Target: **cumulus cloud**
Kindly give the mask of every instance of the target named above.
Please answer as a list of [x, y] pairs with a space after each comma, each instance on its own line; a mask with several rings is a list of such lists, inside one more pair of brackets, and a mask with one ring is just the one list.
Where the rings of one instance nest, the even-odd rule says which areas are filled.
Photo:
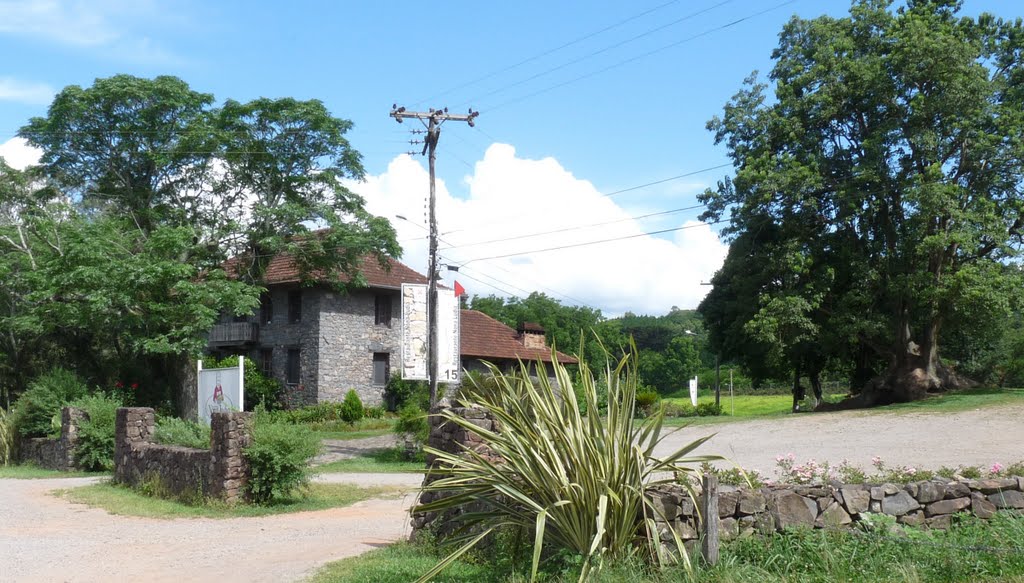
[[[677, 218], [669, 225], [662, 218], [656, 228], [635, 219], [610, 197], [604, 196], [589, 182], [573, 175], [552, 158], [533, 160], [517, 157], [512, 145], [493, 144], [466, 179], [467, 198], [453, 197], [442, 180], [437, 184], [441, 263], [461, 265], [458, 278], [471, 294], [525, 295], [538, 290], [569, 304], [584, 304], [601, 309], [607, 316], [629, 312], [658, 314], [667, 312], [671, 307], [694, 308], [708, 290], [699, 283], [708, 280], [724, 261], [727, 247], [707, 225]], [[392, 220], [405, 250], [403, 261], [424, 272], [427, 257], [426, 216], [427, 173], [420, 162], [404, 155], [394, 159], [385, 172], [349, 187], [366, 197], [368, 210]], [[644, 235], [651, 230], [680, 229], [660, 236]], [[587, 245], [580, 244], [610, 239], [614, 241]], [[692, 198], [675, 205], [685, 206]], [[395, 219], [398, 214], [409, 220]]]
[[10, 166], [17, 169], [22, 170], [28, 166], [38, 164], [42, 153], [40, 149], [30, 146], [24, 138], [14, 137], [1, 144], [0, 145], [0, 157]]
[[47, 84], [23, 81], [9, 77], [0, 77], [0, 101], [11, 101], [23, 103], [31, 105], [48, 104], [52, 99], [54, 95], [53, 89]]

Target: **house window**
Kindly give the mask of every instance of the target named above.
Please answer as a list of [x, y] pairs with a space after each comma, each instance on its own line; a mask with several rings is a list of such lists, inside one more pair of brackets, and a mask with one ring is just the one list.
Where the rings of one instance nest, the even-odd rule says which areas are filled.
[[268, 293], [263, 293], [260, 297], [260, 324], [270, 324], [273, 317], [273, 305], [271, 295]]
[[290, 385], [298, 385], [301, 381], [301, 359], [300, 361], [301, 351], [297, 348], [288, 349], [287, 357], [286, 374], [286, 382]]
[[263, 376], [268, 379], [273, 378], [273, 348], [264, 348], [260, 350], [260, 365]]
[[379, 294], [375, 296], [375, 324], [390, 327], [391, 325], [392, 313], [392, 300], [391, 295]]
[[297, 323], [301, 321], [302, 298], [302, 294], [301, 290], [293, 290], [288, 293], [288, 319], [289, 323]]
[[372, 384], [377, 385], [386, 385], [389, 379], [390, 373], [390, 354], [385, 352], [383, 353], [373, 353], [373, 369]]

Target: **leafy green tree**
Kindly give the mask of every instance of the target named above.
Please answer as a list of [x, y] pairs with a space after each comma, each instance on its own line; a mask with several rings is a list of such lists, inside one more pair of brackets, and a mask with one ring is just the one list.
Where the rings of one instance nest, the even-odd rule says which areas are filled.
[[[26, 199], [25, 179], [1, 168], [0, 207], [14, 205], [33, 212], [9, 212], [0, 228], [13, 258], [3, 257], [1, 271], [19, 276], [0, 292], [0, 301], [16, 306], [5, 326], [24, 347], [35, 338], [63, 348], [98, 381], [113, 374], [107, 365], [115, 358], [137, 370], [155, 370], [179, 386], [178, 404], [186, 414], [195, 410], [193, 359], [204, 345], [205, 333], [219, 312], [246, 313], [254, 308], [264, 267], [275, 253], [290, 253], [307, 281], [326, 281], [340, 287], [362, 285], [357, 262], [369, 253], [382, 261], [401, 252], [388, 221], [365, 212], [362, 199], [345, 189], [340, 180], [362, 178], [361, 158], [344, 137], [352, 123], [331, 115], [319, 100], [264, 99], [215, 107], [213, 95], [197, 92], [175, 77], [140, 78], [121, 75], [96, 81], [91, 87], [68, 86], [57, 95], [46, 116], [34, 118], [18, 133], [44, 152], [34, 180], [47, 186], [48, 204]], [[220, 268], [228, 257], [239, 257], [230, 275]], [[16, 359], [0, 364], [14, 369], [25, 366]]]
[[[966, 384], [939, 356], [941, 333], [965, 312], [1007, 315], [1014, 296], [1021, 294], [1020, 271], [1011, 265], [1021, 257], [1024, 201], [1019, 189], [1024, 157], [1024, 90], [1018, 80], [1024, 71], [1021, 53], [1024, 25], [986, 15], [974, 19], [958, 17], [959, 2], [911, 0], [895, 11], [890, 1], [864, 0], [853, 3], [849, 18], [792, 19], [783, 29], [771, 76], [774, 92], [754, 78], [726, 105], [724, 116], [709, 123], [718, 143], [726, 144], [736, 168], [735, 177], [701, 196], [708, 206], [704, 219], [732, 218], [725, 234], [737, 239], [768, 220], [780, 225], [779, 247], [794, 247], [811, 272], [856, 273], [856, 278], [816, 279], [818, 285], [789, 288], [786, 309], [820, 310], [830, 334], [846, 341], [832, 353], [851, 355], [866, 348], [887, 364], [887, 371], [867, 387], [865, 403], [903, 401]], [[738, 300], [761, 306], [756, 285]]]
[[663, 351], [645, 350], [639, 353], [639, 372], [641, 380], [647, 385], [654, 388], [658, 393], [669, 394], [686, 387], [686, 381], [698, 373], [701, 367], [699, 355], [695, 342], [691, 337], [677, 336], [669, 341], [668, 345]]

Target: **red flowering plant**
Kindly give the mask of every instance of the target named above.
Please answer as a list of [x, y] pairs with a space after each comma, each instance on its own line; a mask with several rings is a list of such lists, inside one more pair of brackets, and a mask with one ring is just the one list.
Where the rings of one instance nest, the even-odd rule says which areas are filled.
[[136, 402], [136, 396], [140, 385], [136, 382], [132, 382], [126, 386], [122, 380], [115, 380], [113, 384], [112, 395], [120, 400], [124, 406], [134, 406]]

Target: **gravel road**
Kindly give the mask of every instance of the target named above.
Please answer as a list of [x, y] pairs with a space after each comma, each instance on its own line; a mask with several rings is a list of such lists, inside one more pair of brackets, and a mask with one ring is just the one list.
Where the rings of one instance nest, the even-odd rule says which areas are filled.
[[812, 458], [819, 462], [837, 463], [844, 459], [865, 469], [870, 469], [872, 456], [880, 456], [888, 466], [906, 465], [934, 470], [942, 466], [977, 465], [988, 467], [995, 462], [1006, 464], [1024, 460], [1024, 404], [947, 413], [877, 413], [862, 411], [849, 411], [792, 415], [779, 419], [738, 422], [719, 425], [686, 427], [667, 438], [655, 452], [662, 455], [700, 437], [712, 434], [716, 435], [694, 453], [720, 454], [746, 469], [754, 469], [771, 478], [776, 470], [775, 455], [794, 453], [800, 463]]
[[[385, 545], [408, 535], [408, 508], [413, 499], [370, 500], [345, 508], [270, 517], [221, 520], [207, 519], [161, 520], [115, 516], [49, 495], [49, 491], [91, 483], [95, 477], [53, 480], [0, 480], [0, 582], [118, 582], [122, 581], [271, 582], [303, 580], [325, 563]], [[873, 455], [881, 455], [887, 463], [936, 468], [942, 465], [1007, 463], [1024, 459], [1024, 405], [941, 414], [884, 414], [853, 411], [797, 415], [779, 419], [685, 428], [666, 439], [661, 454], [703, 435], [718, 434], [697, 453], [721, 453], [743, 466], [772, 476], [776, 455], [792, 452], [802, 461], [808, 458], [837, 462], [843, 458], [867, 468]], [[418, 474], [327, 474], [317, 480], [414, 488], [421, 482]], [[382, 446], [381, 440], [372, 438], [336, 444], [334, 455], [345, 456]]]

